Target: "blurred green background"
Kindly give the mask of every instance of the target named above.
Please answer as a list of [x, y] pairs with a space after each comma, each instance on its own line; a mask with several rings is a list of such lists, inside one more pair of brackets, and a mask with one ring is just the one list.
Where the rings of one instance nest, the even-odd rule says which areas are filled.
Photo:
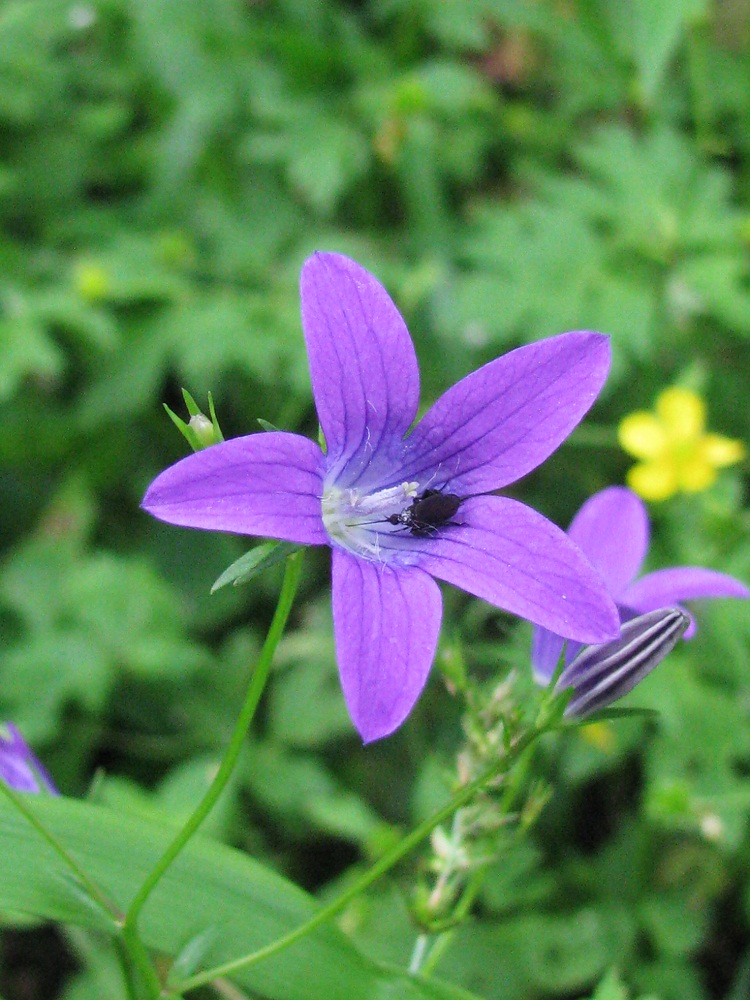
[[[613, 336], [614, 373], [584, 428], [514, 493], [564, 526], [591, 492], [622, 480], [631, 462], [616, 446], [616, 424], [676, 381], [704, 396], [712, 430], [750, 441], [750, 2], [739, 0], [6, 0], [0, 4], [0, 717], [16, 721], [67, 795], [91, 795], [119, 810], [183, 817], [206, 786], [239, 708], [247, 674], [273, 610], [281, 573], [209, 596], [210, 585], [248, 540], [181, 530], [152, 521], [137, 508], [149, 480], [187, 451], [160, 404], [184, 414], [180, 386], [203, 402], [212, 391], [226, 436], [258, 431], [257, 418], [314, 436], [316, 428], [300, 326], [297, 281], [302, 260], [316, 248], [348, 253], [378, 275], [401, 308], [417, 344], [425, 405], [472, 368], [521, 343], [575, 328], [599, 329]], [[473, 922], [463, 928], [436, 972], [490, 999], [525, 1000], [590, 996], [605, 975], [599, 1000], [646, 996], [670, 1000], [745, 1000], [750, 993], [750, 611], [736, 602], [716, 603], [699, 614], [701, 628], [629, 700], [661, 711], [659, 721], [608, 724], [546, 743], [535, 765], [554, 793], [531, 838], [504, 853], [489, 874]], [[436, 671], [414, 714], [397, 736], [363, 750], [346, 715], [333, 660], [327, 553], [308, 554], [303, 589], [239, 775], [208, 827], [313, 891], [331, 894], [440, 800], [462, 738], [457, 708]], [[750, 581], [750, 516], [743, 506], [748, 468], [726, 470], [711, 491], [654, 505], [650, 568], [683, 563], [711, 566]], [[20, 926], [9, 918], [0, 953], [0, 992], [6, 1000], [120, 998], [111, 957], [80, 935]], [[440, 667], [460, 648], [474, 675], [491, 683], [513, 666], [528, 678], [528, 628], [447, 587]], [[343, 925], [369, 954], [406, 964], [415, 937], [407, 907], [419, 859], [346, 911]]]

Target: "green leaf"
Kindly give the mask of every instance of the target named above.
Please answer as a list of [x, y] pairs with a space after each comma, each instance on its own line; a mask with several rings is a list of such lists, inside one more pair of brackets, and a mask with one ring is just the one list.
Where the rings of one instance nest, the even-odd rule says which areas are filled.
[[610, 18], [618, 43], [631, 57], [637, 69], [643, 95], [650, 104], [690, 24], [706, 13], [707, 0], [610, 0], [604, 7]]
[[[265, 945], [299, 926], [316, 912], [316, 901], [293, 885], [240, 852], [198, 837], [183, 852], [159, 884], [142, 914], [140, 929], [146, 945], [163, 954], [175, 956], [204, 934], [208, 948], [204, 961], [213, 965], [236, 958]], [[336, 926], [324, 925], [281, 953], [239, 972], [233, 977], [240, 986], [274, 1000], [330, 1000], [354, 997], [375, 1000], [392, 996], [404, 1000], [472, 1000], [467, 992], [370, 961], [362, 955]], [[30, 803], [41, 822], [61, 841], [122, 911], [126, 909], [138, 886], [171, 840], [173, 830], [158, 823], [124, 816], [95, 805], [62, 798], [39, 799]], [[69, 875], [65, 864], [4, 798], [0, 803], [0, 910], [26, 913], [45, 919], [87, 927], [95, 925], [91, 909], [61, 888]], [[219, 929], [214, 942], [209, 941], [212, 929]]]
[[585, 719], [575, 723], [571, 728], [575, 728], [603, 721], [630, 718], [658, 719], [659, 715], [658, 710], [647, 708], [631, 707], [633, 708], [620, 708], [610, 707], [589, 715]]
[[293, 543], [277, 541], [261, 544], [243, 555], [228, 567], [217, 579], [211, 587], [211, 594], [230, 583], [235, 586], [246, 583], [261, 572], [283, 561], [301, 547]]

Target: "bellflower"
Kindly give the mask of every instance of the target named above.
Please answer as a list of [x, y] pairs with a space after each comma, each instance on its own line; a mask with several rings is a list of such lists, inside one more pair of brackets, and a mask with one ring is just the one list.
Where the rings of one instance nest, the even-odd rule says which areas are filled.
[[229, 440], [189, 456], [163, 472], [150, 486], [142, 505], [150, 514], [172, 524], [275, 538], [306, 545], [326, 545], [332, 548], [333, 619], [340, 677], [350, 715], [366, 743], [389, 734], [403, 722], [423, 688], [436, 651], [442, 611], [440, 591], [433, 577], [460, 587], [497, 606], [581, 642], [602, 642], [616, 635], [619, 617], [602, 581], [564, 532], [516, 500], [487, 494], [518, 480], [550, 455], [591, 407], [610, 366], [608, 338], [592, 332], [573, 332], [523, 347], [485, 365], [450, 388], [413, 427], [419, 403], [419, 375], [414, 348], [403, 320], [384, 288], [357, 263], [340, 255], [318, 252], [304, 264], [301, 279], [301, 309], [314, 398], [326, 448], [296, 433], [266, 432]]
[[[594, 495], [582, 506], [570, 525], [569, 536], [600, 572], [618, 608], [622, 624], [642, 615], [672, 606], [682, 611], [681, 602], [694, 599], [723, 597], [748, 598], [750, 592], [744, 584], [729, 575], [698, 567], [677, 567], [658, 570], [636, 578], [649, 548], [649, 524], [646, 509], [639, 497], [625, 487], [610, 487]], [[532, 663], [536, 679], [544, 685], [550, 681], [566, 641], [560, 631], [539, 627], [534, 630], [532, 646]], [[565, 677], [575, 687], [573, 666], [581, 648], [580, 642], [568, 641], [566, 651], [566, 669], [560, 679], [560, 685]], [[649, 660], [649, 670], [641, 671], [630, 686], [618, 691], [616, 697], [620, 697], [659, 663], [669, 649], [662, 645], [663, 655]], [[684, 631], [684, 638], [691, 638], [696, 629], [695, 621], [688, 616], [689, 622]]]
[[0, 724], [0, 781], [18, 791], [38, 793], [43, 790], [52, 794], [58, 794], [49, 774], [25, 742], [18, 729], [11, 723]]

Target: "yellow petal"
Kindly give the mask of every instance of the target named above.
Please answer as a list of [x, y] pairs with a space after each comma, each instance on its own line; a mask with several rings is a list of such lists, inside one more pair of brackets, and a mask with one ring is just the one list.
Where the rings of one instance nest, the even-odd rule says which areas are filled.
[[697, 451], [690, 459], [680, 464], [678, 471], [679, 488], [684, 492], [693, 493], [701, 492], [711, 486], [715, 480], [717, 475], [715, 467], [701, 456], [701, 452]]
[[677, 471], [671, 461], [657, 461], [659, 462], [639, 463], [632, 467], [628, 472], [626, 477], [629, 487], [635, 492], [645, 499], [655, 501], [665, 500], [676, 493], [678, 489]]
[[706, 434], [701, 441], [701, 450], [704, 457], [709, 463], [718, 468], [729, 466], [743, 460], [746, 454], [745, 444], [736, 439], [732, 439], [716, 434]]
[[622, 448], [636, 458], [649, 459], [657, 458], [664, 453], [668, 446], [668, 438], [660, 421], [651, 413], [643, 411], [637, 411], [625, 417], [620, 423], [618, 430], [618, 439]]
[[655, 409], [669, 435], [673, 440], [682, 441], [694, 438], [701, 434], [705, 425], [706, 406], [700, 396], [689, 390], [678, 387], [672, 387], [663, 391], [657, 398]]

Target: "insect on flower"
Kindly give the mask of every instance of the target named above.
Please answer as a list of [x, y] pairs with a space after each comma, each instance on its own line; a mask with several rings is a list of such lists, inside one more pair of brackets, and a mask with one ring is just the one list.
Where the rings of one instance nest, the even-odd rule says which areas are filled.
[[541, 464], [567, 436], [591, 406], [607, 375], [610, 355], [607, 337], [582, 330], [530, 344], [492, 361], [452, 386], [415, 424], [419, 403], [419, 374], [414, 347], [403, 320], [384, 288], [356, 262], [335, 253], [316, 253], [303, 266], [301, 281], [302, 324], [308, 352], [313, 394], [326, 449], [298, 434], [271, 431], [228, 440], [193, 454], [162, 473], [149, 487], [141, 506], [157, 518], [177, 525], [268, 537], [331, 548], [334, 634], [341, 682], [351, 717], [366, 743], [389, 734], [407, 718], [425, 683], [436, 651], [443, 603], [436, 577], [506, 610], [582, 642], [603, 642], [617, 635], [618, 616], [602, 580], [563, 532], [529, 507], [495, 493]]

